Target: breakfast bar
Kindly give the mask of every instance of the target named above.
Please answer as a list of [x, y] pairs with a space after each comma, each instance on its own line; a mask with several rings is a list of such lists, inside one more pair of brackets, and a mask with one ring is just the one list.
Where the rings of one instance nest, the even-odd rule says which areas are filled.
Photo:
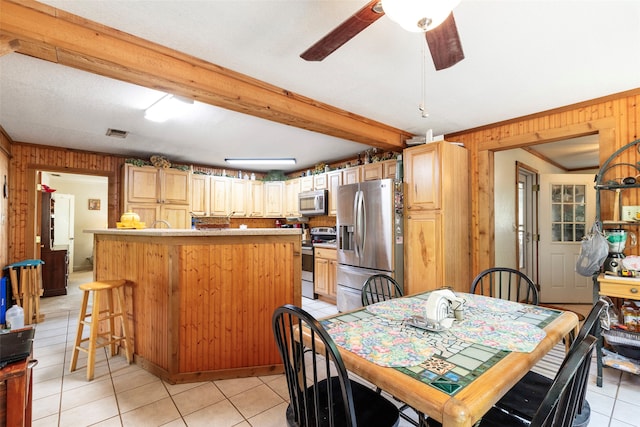
[[207, 230], [149, 229], [115, 229], [85, 230], [94, 234], [94, 280], [125, 279], [129, 281], [125, 291], [127, 319], [133, 335], [135, 362], [149, 371], [171, 383], [177, 383], [269, 374], [281, 371], [281, 361], [271, 332], [271, 316], [276, 307], [287, 303], [301, 305], [301, 229], [211, 229]]

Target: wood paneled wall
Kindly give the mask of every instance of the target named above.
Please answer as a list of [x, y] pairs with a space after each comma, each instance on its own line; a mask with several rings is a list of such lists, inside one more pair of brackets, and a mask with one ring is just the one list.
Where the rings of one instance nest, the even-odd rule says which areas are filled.
[[57, 148], [23, 143], [13, 143], [11, 147], [9, 197], [10, 206], [9, 215], [9, 222], [11, 226], [8, 231], [9, 253], [8, 263], [39, 256], [38, 246], [35, 241], [35, 231], [37, 226], [36, 215], [36, 171], [41, 170], [107, 176], [108, 180], [108, 224], [114, 227], [119, 217], [120, 170], [126, 158], [112, 155]]
[[[633, 90], [520, 118], [457, 133], [445, 136], [447, 140], [463, 142], [471, 151], [472, 235], [472, 256], [473, 274], [495, 265], [494, 248], [494, 232], [493, 153], [497, 151], [522, 147], [528, 145], [558, 141], [564, 139], [598, 133], [600, 141], [600, 165], [619, 148], [640, 137], [640, 87]], [[624, 193], [622, 204], [640, 205], [640, 192], [630, 191]], [[604, 218], [610, 217], [613, 205], [610, 197], [602, 197], [602, 214]], [[631, 163], [640, 162], [640, 154], [636, 151], [631, 151], [620, 160]]]

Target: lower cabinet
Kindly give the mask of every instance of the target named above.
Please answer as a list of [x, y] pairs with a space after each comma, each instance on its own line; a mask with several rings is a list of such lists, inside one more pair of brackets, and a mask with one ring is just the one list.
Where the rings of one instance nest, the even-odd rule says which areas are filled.
[[41, 259], [44, 263], [42, 267], [43, 297], [59, 296], [67, 294], [68, 271], [68, 259], [67, 250], [51, 250], [42, 248], [41, 253]]
[[320, 295], [334, 299], [336, 298], [337, 255], [336, 249], [320, 248], [314, 248], [314, 292]]

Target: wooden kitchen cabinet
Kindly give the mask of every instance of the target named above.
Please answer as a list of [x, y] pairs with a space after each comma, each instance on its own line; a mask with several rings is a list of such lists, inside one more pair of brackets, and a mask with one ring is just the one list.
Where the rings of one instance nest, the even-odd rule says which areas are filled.
[[396, 178], [397, 163], [397, 159], [393, 159], [385, 161], [382, 162], [383, 166], [383, 178], [387, 178], [394, 179]]
[[468, 152], [465, 148], [444, 141], [405, 149], [403, 154], [404, 164], [404, 183], [405, 227], [404, 240], [405, 250], [404, 275], [405, 294], [413, 294], [444, 286], [451, 286], [457, 291], [468, 292], [471, 280], [470, 233], [470, 206], [468, 164]]
[[280, 181], [264, 182], [264, 217], [283, 217], [284, 197], [284, 182]]
[[368, 181], [381, 179], [383, 178], [384, 170], [383, 164], [379, 162], [362, 165], [362, 181]]
[[190, 173], [187, 171], [183, 171], [175, 169], [159, 169], [152, 166], [135, 166], [130, 164], [126, 164], [124, 178], [125, 200], [132, 203], [156, 203], [179, 204], [189, 205], [190, 201]]
[[311, 174], [310, 176], [305, 176], [300, 178], [300, 190], [301, 192], [310, 191], [314, 190], [314, 178]]
[[361, 166], [355, 166], [342, 170], [343, 174], [342, 181], [343, 181], [343, 185], [357, 183], [361, 181]]
[[210, 177], [206, 175], [192, 174], [191, 179], [191, 186], [190, 209], [191, 212], [196, 215], [209, 215], [210, 209]]
[[320, 295], [334, 299], [336, 298], [337, 255], [336, 249], [320, 248], [316, 247], [314, 250], [314, 292]]
[[390, 178], [391, 179], [395, 179], [397, 161], [394, 159], [390, 160], [387, 160], [374, 163], [366, 164], [361, 167], [362, 171], [362, 180], [366, 181]]
[[235, 178], [231, 178], [231, 195], [230, 199], [231, 203], [231, 210], [230, 214], [234, 216], [247, 216], [248, 211], [247, 206], [248, 181], [240, 179]]
[[246, 185], [247, 187], [247, 199], [246, 204], [248, 211], [248, 217], [264, 217], [264, 186], [262, 181], [248, 181]]
[[337, 216], [337, 208], [338, 188], [342, 183], [342, 170], [335, 170], [327, 173], [327, 181], [329, 202], [328, 209], [328, 216]]
[[[451, 168], [444, 173], [441, 168], [441, 160], [443, 156], [451, 157], [450, 150], [445, 150], [451, 145], [444, 146], [440, 143], [422, 145], [411, 149], [404, 150], [403, 158], [405, 173], [404, 181], [405, 185], [404, 201], [407, 210], [412, 212], [426, 210], [441, 209], [440, 197], [442, 184], [450, 178], [441, 179], [446, 173], [453, 174], [461, 173], [467, 175], [467, 169], [461, 171], [462, 165], [456, 169]], [[465, 186], [465, 190], [469, 187]]]
[[285, 182], [285, 207], [284, 212], [285, 216], [290, 216], [295, 217], [299, 216], [298, 195], [301, 191], [300, 178], [294, 178]]
[[172, 228], [183, 229], [190, 228], [191, 224], [190, 208], [191, 204], [191, 172], [174, 169], [160, 169], [150, 166], [137, 166], [129, 164], [124, 164], [123, 195], [124, 204], [122, 208], [123, 212], [133, 211], [140, 216], [140, 220], [150, 227], [154, 226], [154, 222], [162, 220], [167, 221]]
[[319, 174], [313, 175], [314, 181], [314, 190], [319, 190], [328, 189], [327, 174], [325, 173], [321, 173]]
[[231, 179], [226, 177], [218, 176], [212, 176], [210, 179], [209, 212], [210, 216], [228, 216], [231, 212], [231, 206], [230, 201], [231, 197]]

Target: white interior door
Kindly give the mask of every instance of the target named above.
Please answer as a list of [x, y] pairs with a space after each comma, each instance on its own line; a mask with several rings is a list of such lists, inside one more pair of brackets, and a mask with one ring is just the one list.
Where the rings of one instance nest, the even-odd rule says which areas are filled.
[[68, 249], [69, 273], [73, 272], [74, 250], [74, 220], [75, 196], [70, 194], [53, 193], [52, 197], [55, 201], [54, 216], [54, 245], [53, 249]]
[[575, 273], [575, 266], [581, 247], [581, 239], [590, 229], [595, 219], [595, 199], [594, 178], [592, 174], [542, 174], [540, 189], [540, 215], [539, 219], [540, 239], [539, 255], [540, 269], [539, 281], [541, 303], [592, 303], [592, 279]]

